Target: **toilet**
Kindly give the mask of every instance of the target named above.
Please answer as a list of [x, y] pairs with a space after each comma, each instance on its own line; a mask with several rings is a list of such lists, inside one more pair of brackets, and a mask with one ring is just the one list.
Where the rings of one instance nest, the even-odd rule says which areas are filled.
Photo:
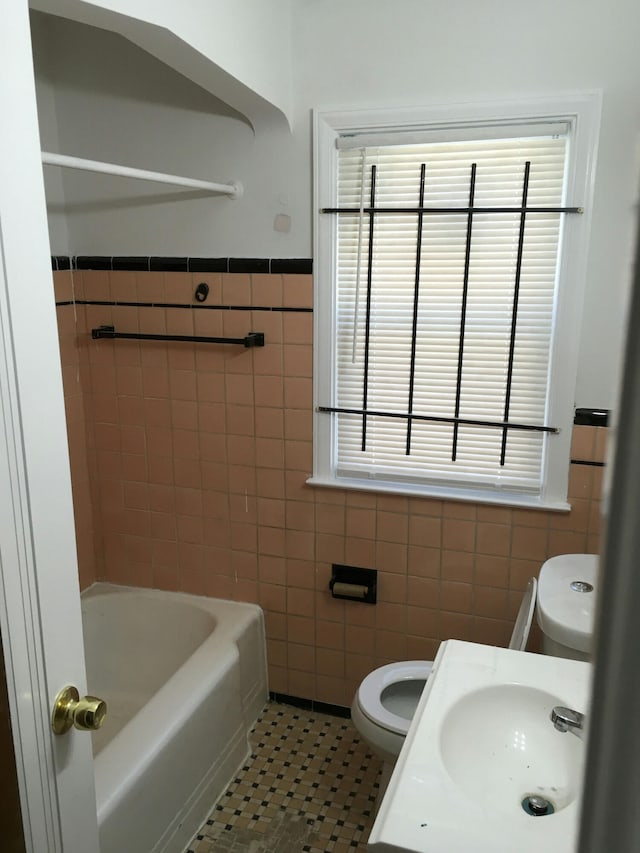
[[[351, 716], [355, 727], [374, 752], [384, 763], [380, 782], [379, 803], [390, 778], [393, 767], [402, 747], [425, 684], [432, 670], [433, 661], [414, 660], [388, 664], [375, 670], [365, 677], [354, 696], [351, 708]], [[537, 580], [532, 577], [527, 586], [519, 611], [509, 645], [511, 649], [524, 650], [527, 642], [536, 601]]]
[[567, 554], [551, 558], [544, 563], [539, 574], [537, 598], [537, 621], [542, 633], [542, 650], [545, 654], [577, 660], [590, 660], [593, 649], [593, 634], [597, 585], [598, 557], [592, 554]]

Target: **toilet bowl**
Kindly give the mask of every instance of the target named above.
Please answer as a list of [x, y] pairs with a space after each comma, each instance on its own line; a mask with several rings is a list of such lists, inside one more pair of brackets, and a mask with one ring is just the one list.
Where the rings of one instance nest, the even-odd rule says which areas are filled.
[[[356, 729], [378, 757], [384, 761], [379, 798], [383, 793], [403, 744], [425, 684], [432, 670], [433, 662], [429, 661], [414, 660], [388, 664], [375, 670], [365, 677], [354, 696], [351, 708], [351, 716]], [[529, 634], [536, 598], [537, 581], [531, 577], [523, 598], [509, 645], [513, 649], [524, 650]]]
[[423, 689], [432, 668], [432, 661], [414, 660], [385, 665], [368, 674], [360, 685], [352, 703], [351, 712], [352, 720], [359, 732], [380, 758], [393, 763], [398, 756]]
[[537, 620], [542, 633], [542, 650], [544, 654], [578, 660], [590, 660], [592, 653], [597, 583], [598, 557], [592, 554], [567, 554], [552, 557], [544, 563], [539, 574], [537, 598]]

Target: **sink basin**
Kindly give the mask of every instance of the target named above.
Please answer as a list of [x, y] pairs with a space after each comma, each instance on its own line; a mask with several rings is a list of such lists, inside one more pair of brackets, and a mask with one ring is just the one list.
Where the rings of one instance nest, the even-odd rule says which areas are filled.
[[450, 708], [441, 726], [440, 747], [443, 766], [456, 785], [470, 797], [487, 808], [507, 812], [520, 810], [524, 798], [532, 795], [541, 796], [551, 803], [556, 812], [573, 802], [579, 792], [583, 762], [584, 742], [577, 737], [557, 732], [549, 720], [553, 706], [564, 704], [560, 696], [526, 685], [509, 684], [484, 687], [466, 694]]
[[[373, 853], [498, 853], [571, 853], [575, 845], [586, 742], [571, 733], [558, 732], [549, 718], [553, 706], [560, 705], [587, 712], [592, 665], [588, 663], [451, 640], [441, 646], [370, 835], [368, 849]], [[539, 803], [530, 798], [541, 798], [546, 812], [536, 815]]]

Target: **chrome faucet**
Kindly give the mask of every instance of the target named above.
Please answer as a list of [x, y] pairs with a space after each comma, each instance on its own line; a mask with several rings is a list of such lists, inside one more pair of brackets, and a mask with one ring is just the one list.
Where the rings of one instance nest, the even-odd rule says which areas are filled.
[[550, 717], [555, 728], [559, 731], [565, 733], [569, 731], [581, 739], [585, 738], [585, 715], [573, 709], [562, 706], [557, 706], [552, 709]]

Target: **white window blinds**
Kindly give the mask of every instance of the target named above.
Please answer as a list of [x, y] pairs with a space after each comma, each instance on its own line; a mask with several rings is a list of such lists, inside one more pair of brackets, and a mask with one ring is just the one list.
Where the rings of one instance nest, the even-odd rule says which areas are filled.
[[[353, 147], [353, 140], [338, 150], [337, 207], [357, 210], [337, 215], [335, 407], [344, 410], [335, 414], [336, 476], [413, 483], [429, 482], [539, 494], [548, 433], [519, 427], [547, 426], [548, 390], [562, 214], [535, 210], [563, 205], [568, 142], [564, 132], [552, 135]], [[507, 430], [468, 421], [514, 425]], [[410, 208], [410, 212], [384, 212], [384, 208]], [[526, 215], [522, 216], [523, 192], [526, 196]], [[374, 205], [375, 217], [366, 211]]]

